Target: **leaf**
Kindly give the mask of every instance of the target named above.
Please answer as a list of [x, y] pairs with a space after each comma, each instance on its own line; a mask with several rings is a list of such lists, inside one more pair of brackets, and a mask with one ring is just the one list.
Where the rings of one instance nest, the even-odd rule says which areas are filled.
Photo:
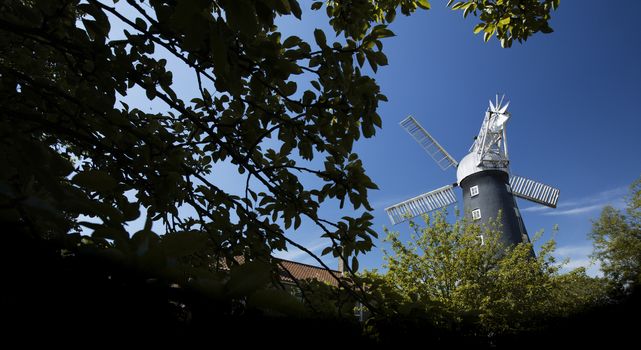
[[[462, 7], [467, 3], [461, 2], [460, 1], [456, 3], [452, 6], [452, 10], [457, 10], [462, 8]], [[449, 2], [448, 5], [450, 4]]]
[[141, 18], [136, 18], [135, 21], [136, 26], [143, 30], [143, 31], [147, 29], [147, 25], [146, 21]]
[[366, 58], [370, 66], [375, 73], [377, 72], [378, 65], [377, 64], [377, 59], [374, 52], [370, 50], [366, 50], [368, 51], [365, 51]]
[[301, 224], [301, 220], [300, 215], [296, 215], [294, 218], [294, 229], [298, 229], [299, 228]]
[[484, 34], [484, 38], [483, 38], [485, 42], [488, 42], [489, 40], [492, 36], [493, 32], [485, 32]]
[[297, 36], [289, 36], [282, 44], [282, 46], [285, 48], [290, 48], [295, 46], [299, 44], [302, 40]]
[[315, 29], [314, 31], [314, 35], [316, 43], [322, 48], [326, 48], [327, 46], [325, 33], [320, 29]]
[[99, 26], [96, 21], [92, 20], [84, 19], [82, 19], [82, 23], [84, 24], [85, 28], [91, 39], [96, 40], [97, 40], [101, 37], [105, 36], [102, 29]]
[[361, 51], [360, 51], [356, 54], [357, 60], [359, 67], [362, 67], [364, 63], [365, 59], [365, 56], [363, 52]]
[[118, 182], [106, 172], [97, 170], [90, 170], [81, 172], [74, 176], [72, 180], [73, 183], [90, 191], [103, 192], [109, 192], [113, 190], [118, 186]]
[[297, 0], [288, 0], [291, 8], [291, 12], [296, 18], [300, 20], [302, 15], [302, 10], [299, 5]]
[[297, 89], [297, 85], [295, 82], [291, 81], [289, 81], [283, 86], [281, 90], [285, 96], [289, 96], [293, 95], [296, 91]]
[[95, 21], [85, 20], [84, 18], [82, 21], [86, 26], [88, 21], [91, 28], [86, 28], [92, 31], [95, 39], [95, 33], [103, 37], [107, 37], [110, 30], [110, 23], [108, 18], [101, 8], [94, 4], [80, 4], [76, 6], [80, 10], [85, 12], [93, 17]]
[[312, 10], [316, 10], [320, 9], [323, 5], [323, 2], [314, 2], [313, 4], [312, 2], [311, 8]]
[[281, 5], [283, 10], [282, 13], [284, 14], [288, 14], [291, 12], [291, 8], [289, 0], [277, 0], [279, 1]]
[[155, 99], [157, 92], [154, 87], [150, 87], [145, 90], [146, 95], [149, 100], [151, 100]]
[[383, 25], [377, 25], [372, 31], [373, 36], [376, 38], [382, 38], [391, 37], [395, 36], [394, 32], [388, 29], [387, 26]]
[[353, 256], [351, 260], [351, 266], [352, 272], [357, 272], [359, 267], [359, 265], [358, 260], [356, 256]]
[[384, 66], [388, 65], [388, 61], [386, 56], [383, 52], [379, 51], [377, 52], [375, 52], [374, 55], [376, 61], [378, 65], [383, 66]]
[[421, 8], [428, 10], [432, 7], [431, 6], [428, 0], [417, 0], [417, 5]]

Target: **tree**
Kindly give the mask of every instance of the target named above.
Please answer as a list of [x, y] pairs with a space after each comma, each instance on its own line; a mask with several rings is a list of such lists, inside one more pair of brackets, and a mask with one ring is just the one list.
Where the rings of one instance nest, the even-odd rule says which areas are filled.
[[641, 283], [641, 178], [632, 183], [627, 201], [626, 214], [610, 206], [606, 206], [601, 213], [599, 219], [593, 222], [590, 236], [593, 241], [594, 251], [592, 257], [600, 262], [602, 271], [616, 293], [620, 293], [628, 289], [628, 293]]
[[[325, 10], [338, 39], [330, 41], [323, 30], [315, 29], [313, 44], [279, 32], [275, 19], [279, 16], [302, 18], [303, 12], [296, 0], [121, 1], [114, 5], [99, 0], [15, 1], [0, 4], [0, 117], [0, 213], [4, 225], [21, 238], [57, 240], [72, 253], [82, 247], [155, 273], [161, 273], [182, 284], [196, 283], [221, 261], [233, 267], [237, 256], [273, 263], [271, 253], [291, 245], [313, 254], [284, 233], [286, 229], [299, 227], [304, 219], [314, 223], [333, 244], [324, 254], [354, 257], [349, 266], [356, 270], [358, 254], [371, 250], [376, 233], [372, 228], [368, 191], [378, 187], [369, 178], [352, 146], [357, 140], [374, 136], [383, 123], [376, 107], [386, 98], [373, 78], [364, 73], [387, 64], [381, 40], [394, 34], [388, 27], [399, 10], [404, 16], [429, 7], [427, 0], [349, 0], [312, 3], [311, 11]], [[558, 1], [528, 1], [526, 8], [511, 2], [472, 1], [451, 7], [479, 15], [488, 33], [503, 40], [524, 39], [539, 31], [546, 32], [550, 12]], [[216, 182], [217, 163], [231, 162], [246, 183], [243, 195], [226, 193]], [[357, 216], [334, 221], [319, 216], [319, 206], [328, 199], [361, 211]], [[165, 110], [150, 114], [141, 106], [128, 106], [122, 98], [134, 91], [143, 91], [150, 101], [161, 101]], [[193, 76], [195, 95], [175, 88], [178, 70]], [[145, 226], [133, 233], [130, 224], [145, 212]], [[81, 228], [91, 231], [91, 237], [80, 236]], [[122, 36], [111, 29], [125, 27]], [[208, 263], [192, 263], [202, 257]], [[312, 161], [323, 160], [319, 169]], [[307, 175], [317, 181], [303, 181]]]
[[553, 255], [555, 244], [553, 240], [545, 242], [535, 258], [531, 255], [532, 243], [523, 243], [513, 247], [505, 247], [500, 240], [500, 228], [493, 221], [485, 228], [461, 218], [453, 224], [448, 223], [444, 212], [438, 212], [432, 217], [424, 216], [425, 227], [410, 223], [414, 230], [408, 243], [402, 243], [397, 232], [387, 232], [387, 239], [391, 244], [391, 252], [385, 253], [387, 271], [384, 276], [388, 288], [392, 288], [403, 297], [406, 302], [421, 305], [424, 309], [439, 310], [440, 315], [449, 315], [449, 322], [441, 320], [440, 324], [473, 326], [470, 331], [482, 334], [504, 334], [527, 331], [543, 327], [545, 321], [555, 317], [563, 317], [583, 310], [601, 300], [603, 294], [600, 281], [585, 275], [585, 269], [578, 269], [566, 274], [560, 274], [561, 265], [556, 262]]

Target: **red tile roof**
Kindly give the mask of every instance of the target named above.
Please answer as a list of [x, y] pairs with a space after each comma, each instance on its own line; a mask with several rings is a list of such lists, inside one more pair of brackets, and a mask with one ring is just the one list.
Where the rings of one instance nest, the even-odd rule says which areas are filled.
[[[281, 259], [274, 258], [281, 269], [280, 274], [281, 281], [286, 282], [293, 283], [294, 279], [298, 280], [315, 279], [321, 282], [324, 282], [334, 286], [338, 286], [337, 278], [338, 278], [343, 274], [336, 270], [326, 270], [325, 268], [302, 263]], [[234, 258], [239, 264], [243, 264], [245, 260], [243, 256], [238, 256]], [[226, 270], [229, 269], [223, 259], [222, 264], [222, 268]]]
[[287, 271], [281, 271], [281, 280], [288, 282], [293, 282], [292, 277], [298, 280], [315, 279], [321, 282], [324, 282], [334, 286], [338, 286], [337, 278], [341, 276], [341, 272], [334, 270], [327, 270], [321, 267], [285, 260], [279, 259], [279, 266]]

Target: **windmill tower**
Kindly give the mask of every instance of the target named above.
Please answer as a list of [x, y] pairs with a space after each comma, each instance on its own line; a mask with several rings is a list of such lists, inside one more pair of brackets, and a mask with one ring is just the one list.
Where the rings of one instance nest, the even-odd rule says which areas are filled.
[[516, 202], [515, 196], [556, 209], [560, 191], [548, 185], [523, 177], [510, 175], [508, 151], [505, 126], [511, 115], [507, 111], [509, 101], [504, 106], [502, 97], [500, 102], [497, 95], [495, 102], [490, 101], [479, 133], [466, 156], [458, 163], [411, 115], [399, 123], [422, 147], [436, 162], [444, 170], [456, 168], [457, 182], [420, 195], [389, 207], [385, 209], [392, 223], [397, 224], [410, 218], [456, 203], [456, 197], [452, 188], [459, 186], [462, 190], [465, 216], [480, 224], [486, 224], [491, 218], [496, 219], [501, 211], [502, 239], [506, 245], [514, 245], [521, 242], [528, 242], [529, 238]]

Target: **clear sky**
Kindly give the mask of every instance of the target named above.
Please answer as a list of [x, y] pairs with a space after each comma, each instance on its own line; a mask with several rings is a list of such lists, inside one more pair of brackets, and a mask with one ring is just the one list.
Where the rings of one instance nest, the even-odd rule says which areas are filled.
[[[530, 202], [518, 200], [530, 236], [543, 228], [546, 232], [542, 240], [550, 239], [553, 225], [559, 224], [557, 256], [571, 259], [569, 267], [588, 266], [591, 243], [587, 238], [592, 220], [598, 217], [601, 208], [608, 203], [622, 209], [628, 185], [641, 175], [641, 38], [637, 33], [641, 2], [633, 1], [609, 6], [603, 1], [564, 0], [550, 22], [555, 32], [547, 35], [537, 34], [522, 45], [515, 43], [511, 49], [502, 49], [495, 38], [486, 43], [471, 31], [477, 22], [475, 18], [463, 19], [462, 14], [445, 8], [445, 2], [434, 1], [430, 11], [419, 11], [410, 17], [398, 16], [391, 28], [398, 36], [383, 40], [390, 65], [380, 68], [375, 78], [390, 101], [381, 105], [379, 112], [383, 118], [383, 127], [373, 139], [359, 141], [356, 147], [370, 176], [381, 188], [370, 193], [370, 202], [375, 208], [374, 228], [382, 235], [382, 226], [391, 226], [384, 211], [385, 207], [456, 181], [454, 168], [443, 172], [397, 123], [411, 113], [459, 161], [467, 152], [480, 126], [489, 99], [503, 92], [511, 102], [509, 110], [512, 116], [507, 129], [512, 172], [558, 187], [561, 191], [558, 209], [546, 209]], [[313, 28], [323, 28], [331, 39], [324, 11], [309, 13], [309, 1], [299, 1], [304, 8], [303, 20], [280, 19], [281, 31], [286, 35], [295, 34], [313, 43]], [[217, 165], [211, 177], [220, 187], [234, 193], [243, 192], [245, 177], [239, 177], [232, 165]], [[318, 229], [305, 222], [296, 232], [289, 232], [293, 238], [318, 253], [327, 245]], [[196, 96], [197, 92], [193, 74], [169, 59], [169, 66], [173, 68], [175, 88], [182, 95]], [[143, 93], [135, 89], [124, 98], [130, 105], [155, 111], [165, 110], [159, 100], [147, 101]], [[382, 268], [384, 244], [378, 240], [374, 249], [360, 260], [362, 268]], [[294, 249], [276, 256], [313, 264], [313, 259]], [[329, 205], [324, 207], [323, 214], [334, 220], [353, 213]], [[401, 232], [401, 238], [410, 236], [407, 223], [391, 227]], [[330, 267], [336, 267], [337, 260], [331, 256], [322, 258]], [[111, 35], [113, 40], [122, 28], [115, 20]], [[594, 274], [599, 269], [593, 265], [590, 271]]]
[[[462, 14], [447, 9], [439, 2], [433, 2], [433, 8], [407, 17], [399, 16], [391, 27], [397, 36], [383, 41], [390, 65], [381, 68], [375, 76], [390, 101], [382, 105], [383, 129], [372, 139], [359, 142], [356, 147], [370, 176], [381, 189], [371, 192], [370, 201], [375, 208], [374, 228], [382, 234], [382, 226], [391, 226], [383, 209], [400, 201], [456, 181], [454, 169], [443, 172], [397, 123], [411, 113], [459, 161], [467, 152], [480, 127], [488, 102], [497, 92], [504, 93], [511, 102], [509, 110], [512, 116], [507, 129], [512, 172], [558, 187], [561, 191], [558, 209], [547, 209], [521, 199], [518, 203], [530, 236], [542, 228], [546, 232], [542, 240], [550, 239], [553, 225], [559, 224], [557, 257], [570, 259], [569, 267], [588, 266], [591, 243], [587, 237], [593, 220], [606, 203], [622, 209], [628, 185], [641, 175], [641, 37], [637, 34], [641, 2], [633, 1], [609, 6], [603, 1], [564, 1], [553, 15], [551, 24], [555, 31], [551, 34], [537, 34], [522, 45], [515, 43], [511, 49], [502, 49], [495, 38], [488, 43], [472, 33], [476, 18], [463, 19]], [[381, 268], [383, 242], [377, 242], [377, 246], [361, 260], [361, 268]], [[321, 27], [322, 19], [316, 18], [306, 25], [307, 16], [297, 26], [297, 34], [310, 39], [313, 25]], [[325, 244], [312, 232], [304, 242], [319, 252]], [[295, 250], [281, 255], [302, 262], [313, 261]], [[408, 224], [400, 224], [391, 228], [401, 232], [401, 237], [409, 237]], [[332, 257], [323, 259], [331, 266], [336, 265]], [[594, 274], [599, 268], [592, 266], [590, 272]], [[456, 190], [462, 208], [460, 190]]]

